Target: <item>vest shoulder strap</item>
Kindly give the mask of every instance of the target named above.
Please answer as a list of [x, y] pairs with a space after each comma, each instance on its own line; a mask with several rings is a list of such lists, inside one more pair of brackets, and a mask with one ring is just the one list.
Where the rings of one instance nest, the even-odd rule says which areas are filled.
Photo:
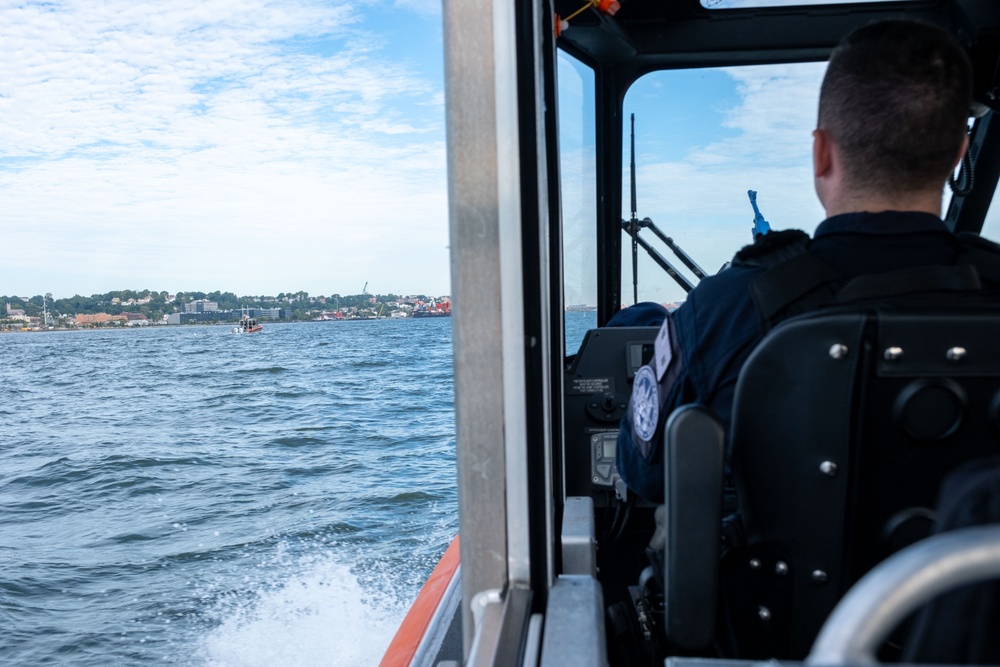
[[791, 229], [771, 232], [761, 237], [754, 243], [743, 247], [735, 256], [732, 262], [732, 266], [760, 267], [770, 268], [806, 251], [810, 239], [807, 233], [800, 230]]
[[985, 282], [1000, 285], [1000, 245], [975, 234], [964, 232], [957, 235], [963, 250], [958, 262], [974, 265], [979, 274]]
[[828, 306], [885, 300], [921, 293], [961, 293], [989, 298], [992, 293], [1000, 296], [1000, 245], [974, 234], [965, 233], [958, 235], [962, 250], [953, 265], [923, 266], [877, 274], [864, 275], [848, 281], [809, 249], [809, 237], [800, 230], [770, 233], [758, 243], [741, 250], [734, 259], [733, 265], [760, 267], [765, 270], [750, 283], [750, 291], [763, 327], [767, 331], [788, 317]]

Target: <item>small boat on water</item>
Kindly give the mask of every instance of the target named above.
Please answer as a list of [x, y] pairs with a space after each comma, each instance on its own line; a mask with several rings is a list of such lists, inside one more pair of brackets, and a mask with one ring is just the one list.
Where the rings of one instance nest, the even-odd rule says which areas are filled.
[[239, 322], [237, 326], [233, 327], [231, 333], [237, 334], [244, 333], [257, 333], [262, 332], [263, 326], [259, 324], [256, 318], [251, 318], [248, 310], [244, 308]]
[[451, 317], [451, 304], [450, 300], [437, 301], [432, 298], [428, 303], [420, 302], [415, 306], [410, 314], [410, 317], [417, 318], [444, 317]]

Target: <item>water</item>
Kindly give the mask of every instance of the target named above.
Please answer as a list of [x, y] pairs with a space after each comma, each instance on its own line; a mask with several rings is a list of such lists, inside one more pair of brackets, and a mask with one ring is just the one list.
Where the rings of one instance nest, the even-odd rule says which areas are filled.
[[596, 327], [597, 314], [596, 311], [567, 311], [564, 317], [565, 355], [573, 355], [577, 353], [587, 331]]
[[[0, 665], [168, 665], [201, 667], [375, 665], [424, 580], [457, 531], [450, 320], [425, 320], [268, 324], [263, 334], [231, 335], [228, 327], [185, 327], [2, 335], [0, 339], [0, 624]], [[567, 345], [574, 352], [596, 314], [566, 313]]]
[[267, 325], [262, 335], [231, 335], [228, 327], [190, 327], [0, 335], [0, 434], [0, 665], [256, 665], [375, 665], [420, 586], [457, 530], [450, 322], [446, 320], [384, 320]]

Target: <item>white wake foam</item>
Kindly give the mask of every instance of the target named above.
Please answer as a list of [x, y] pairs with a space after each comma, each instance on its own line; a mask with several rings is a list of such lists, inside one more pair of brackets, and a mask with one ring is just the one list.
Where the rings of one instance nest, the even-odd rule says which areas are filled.
[[257, 595], [252, 601], [222, 603], [217, 611], [223, 621], [205, 637], [202, 649], [206, 667], [300, 667], [321, 666], [356, 667], [377, 665], [407, 610], [391, 592], [391, 582], [381, 591], [372, 592], [368, 585], [363, 586], [348, 566], [324, 556], [299, 565], [301, 572]]

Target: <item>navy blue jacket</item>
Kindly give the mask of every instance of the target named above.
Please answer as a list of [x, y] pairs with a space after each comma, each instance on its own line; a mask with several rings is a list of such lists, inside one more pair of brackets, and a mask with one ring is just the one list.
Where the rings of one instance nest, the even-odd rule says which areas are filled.
[[[662, 430], [671, 410], [682, 405], [695, 403], [712, 407], [728, 431], [737, 377], [745, 360], [766, 332], [751, 297], [749, 285], [765, 268], [735, 265], [705, 279], [689, 294], [686, 302], [672, 314], [674, 358], [659, 387], [659, 419], [655, 435], [646, 443], [634, 437], [630, 406], [621, 424], [617, 448], [617, 465], [619, 473], [631, 491], [651, 502], [663, 502]], [[958, 240], [937, 216], [923, 213], [885, 212], [842, 214], [820, 223], [808, 248], [846, 279], [868, 274], [893, 271], [921, 266], [954, 264], [962, 249]]]

